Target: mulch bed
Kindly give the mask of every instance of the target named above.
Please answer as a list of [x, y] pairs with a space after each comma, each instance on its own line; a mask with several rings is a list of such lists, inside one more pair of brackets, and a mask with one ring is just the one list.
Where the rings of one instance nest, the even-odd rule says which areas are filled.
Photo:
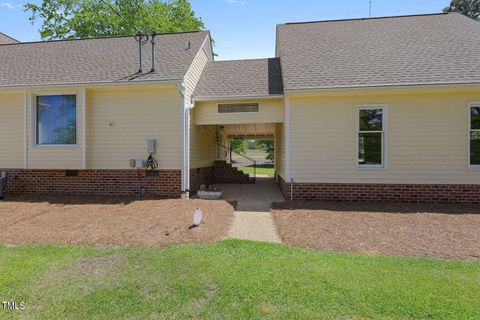
[[355, 252], [372, 255], [377, 254], [427, 257], [432, 258], [480, 260], [480, 205], [414, 204], [392, 203], [349, 203], [327, 202], [292, 202], [294, 203], [275, 204], [272, 212], [278, 232], [284, 242], [294, 246], [336, 251]]
[[[168, 244], [189, 243], [210, 243], [226, 238], [234, 217], [232, 205], [224, 201], [186, 200], [177, 199], [167, 200], [89, 196], [56, 196], [34, 195], [14, 195], [0, 202], [0, 243], [9, 244], [46, 244], [100, 246], [137, 246], [160, 247]], [[188, 229], [193, 223], [193, 215], [197, 206], [203, 210], [203, 220], [198, 228]]]

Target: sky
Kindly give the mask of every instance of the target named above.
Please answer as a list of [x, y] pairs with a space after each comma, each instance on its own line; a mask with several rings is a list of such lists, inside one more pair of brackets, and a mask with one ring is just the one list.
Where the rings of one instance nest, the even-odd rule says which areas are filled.
[[[244, 59], [273, 57], [275, 48], [275, 29], [277, 24], [289, 22], [311, 21], [356, 18], [364, 18], [369, 16], [369, 0], [221, 0], [190, 0], [192, 6], [197, 15], [204, 21], [206, 28], [210, 30], [216, 44], [214, 50], [218, 55], [216, 60]], [[25, 1], [17, 0], [0, 0], [0, 31], [20, 41], [33, 41], [40, 40], [38, 30], [39, 24], [31, 25], [28, 19], [29, 15], [23, 12], [22, 7]], [[372, 4], [372, 17], [432, 13], [438, 13], [449, 4], [450, 0], [374, 0]], [[36, 3], [42, 2], [37, 0], [30, 1]]]

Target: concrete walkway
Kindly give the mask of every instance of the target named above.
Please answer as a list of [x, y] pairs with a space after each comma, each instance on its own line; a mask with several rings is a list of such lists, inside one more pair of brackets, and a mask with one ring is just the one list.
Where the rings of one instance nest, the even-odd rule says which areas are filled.
[[233, 224], [229, 233], [229, 238], [243, 239], [248, 240], [281, 243], [281, 239], [278, 236], [270, 211], [272, 202], [283, 202], [284, 199], [279, 188], [274, 179], [268, 178], [257, 178], [256, 184], [219, 184], [214, 186], [223, 190], [223, 199], [229, 201], [236, 201], [237, 205]]
[[268, 212], [270, 211], [272, 202], [281, 202], [285, 201], [278, 185], [273, 178], [257, 178], [255, 184], [218, 184], [214, 186], [223, 190], [223, 199], [229, 201], [236, 201], [237, 205], [236, 210], [241, 211], [247, 211]]
[[229, 233], [229, 238], [268, 242], [281, 243], [281, 241], [278, 235], [270, 212], [258, 212], [236, 211], [233, 223]]

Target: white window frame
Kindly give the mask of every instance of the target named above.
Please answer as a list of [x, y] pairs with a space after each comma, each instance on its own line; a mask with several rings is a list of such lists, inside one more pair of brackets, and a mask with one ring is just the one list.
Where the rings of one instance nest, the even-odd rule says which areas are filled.
[[480, 132], [480, 129], [472, 129], [471, 126], [471, 109], [474, 107], [480, 107], [480, 101], [474, 101], [468, 103], [468, 132], [467, 132], [468, 150], [467, 158], [468, 164], [468, 168], [472, 170], [480, 170], [480, 165], [471, 164], [471, 133], [474, 132]]
[[[32, 105], [31, 113], [32, 123], [32, 146], [35, 148], [74, 148], [78, 147], [79, 129], [79, 96], [79, 92], [75, 91], [54, 91], [50, 92], [36, 92], [31, 95]], [[37, 97], [46, 96], [52, 96], [55, 95], [75, 95], [76, 99], [76, 144], [38, 144], [37, 141]]]
[[[356, 130], [356, 153], [355, 158], [357, 169], [386, 169], [387, 167], [387, 109], [387, 104], [364, 104], [360, 105], [357, 105], [356, 118], [355, 116]], [[380, 132], [381, 134], [381, 145], [382, 149], [381, 156], [382, 163], [378, 165], [374, 165], [362, 164], [359, 163], [359, 137], [360, 133], [377, 133]], [[382, 130], [380, 131], [360, 131], [360, 127], [359, 123], [360, 121], [360, 110], [372, 110], [374, 109], [382, 109]]]

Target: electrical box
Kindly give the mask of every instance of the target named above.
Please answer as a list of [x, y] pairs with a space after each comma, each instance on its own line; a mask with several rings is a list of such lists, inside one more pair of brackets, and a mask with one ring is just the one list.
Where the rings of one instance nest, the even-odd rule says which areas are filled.
[[136, 164], [136, 168], [140, 169], [145, 167], [145, 160], [140, 158], [141, 159], [137, 159], [135, 160]]
[[147, 145], [148, 145], [147, 150], [149, 154], [151, 154], [155, 153], [156, 149], [156, 140], [154, 139], [149, 139]]
[[129, 161], [129, 165], [131, 168], [135, 168], [136, 166], [136, 160], [134, 159], [130, 159]]

